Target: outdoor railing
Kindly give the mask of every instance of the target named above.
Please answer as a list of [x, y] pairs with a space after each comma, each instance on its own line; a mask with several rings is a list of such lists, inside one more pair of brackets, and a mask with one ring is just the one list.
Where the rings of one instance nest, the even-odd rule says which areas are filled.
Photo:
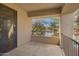
[[62, 45], [61, 43], [62, 46], [63, 51], [64, 50], [66, 56], [79, 56], [79, 42], [63, 34], [61, 34], [62, 42], [61, 40]]

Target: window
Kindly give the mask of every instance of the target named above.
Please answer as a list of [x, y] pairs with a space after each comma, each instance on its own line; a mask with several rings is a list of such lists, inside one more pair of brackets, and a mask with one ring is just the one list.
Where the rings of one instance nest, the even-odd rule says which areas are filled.
[[32, 21], [32, 35], [35, 36], [41, 36], [50, 37], [55, 36], [59, 36], [59, 23], [60, 17], [46, 17], [44, 18], [33, 18]]

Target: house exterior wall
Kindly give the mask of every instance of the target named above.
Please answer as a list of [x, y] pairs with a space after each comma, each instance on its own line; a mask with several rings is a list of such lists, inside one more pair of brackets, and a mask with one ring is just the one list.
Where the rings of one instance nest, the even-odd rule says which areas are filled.
[[75, 3], [77, 4], [70, 3], [72, 4], [67, 4], [69, 3], [65, 4], [62, 10], [61, 19], [61, 32], [69, 37], [71, 37], [72, 39], [73, 35], [73, 24], [74, 16], [74, 12], [79, 8], [79, 4]]
[[72, 38], [73, 36], [73, 21], [74, 17], [73, 13], [68, 14], [62, 15], [61, 20], [61, 33], [65, 34], [67, 36]]
[[[79, 4], [65, 4], [62, 10], [61, 19], [61, 33], [62, 33], [67, 36], [73, 39], [73, 21], [75, 17], [74, 16], [74, 12], [79, 8]], [[62, 46], [62, 42], [63, 44], [62, 36], [61, 38], [61, 48]], [[67, 43], [68, 43], [68, 42], [67, 41]], [[70, 42], [69, 41], [69, 43], [70, 43]], [[71, 43], [72, 43], [72, 42], [71, 41]]]

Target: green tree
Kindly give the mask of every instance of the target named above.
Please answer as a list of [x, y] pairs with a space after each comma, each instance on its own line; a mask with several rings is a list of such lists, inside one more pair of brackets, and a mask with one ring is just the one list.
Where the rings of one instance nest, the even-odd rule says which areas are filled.
[[51, 22], [49, 28], [47, 28], [54, 32], [54, 35], [56, 35], [58, 30], [58, 26], [57, 25], [58, 23], [54, 21], [55, 22]]
[[78, 36], [79, 34], [79, 16], [76, 21], [75, 19], [75, 24], [76, 24], [74, 29], [76, 32]]
[[45, 27], [43, 23], [44, 22], [37, 21], [39, 22], [36, 22], [34, 23], [32, 28], [33, 28], [32, 32], [36, 32], [38, 36], [39, 35], [44, 35]]

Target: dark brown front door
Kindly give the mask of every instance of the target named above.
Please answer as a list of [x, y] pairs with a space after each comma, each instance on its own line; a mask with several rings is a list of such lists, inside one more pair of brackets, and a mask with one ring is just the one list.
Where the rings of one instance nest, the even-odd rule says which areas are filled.
[[17, 26], [16, 15], [16, 11], [12, 9], [10, 9], [10, 8], [5, 6], [1, 4], [0, 5], [0, 54], [3, 53], [7, 52], [17, 47]]

